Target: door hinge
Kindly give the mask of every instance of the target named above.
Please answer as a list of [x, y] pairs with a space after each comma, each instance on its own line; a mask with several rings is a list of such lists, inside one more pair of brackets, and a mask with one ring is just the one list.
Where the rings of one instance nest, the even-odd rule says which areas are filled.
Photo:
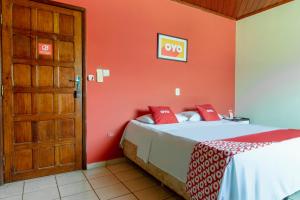
[[4, 94], [4, 87], [5, 86], [1, 85], [1, 94], [2, 98]]
[[3, 23], [3, 15], [1, 13], [0, 18], [0, 22], [2, 26]]

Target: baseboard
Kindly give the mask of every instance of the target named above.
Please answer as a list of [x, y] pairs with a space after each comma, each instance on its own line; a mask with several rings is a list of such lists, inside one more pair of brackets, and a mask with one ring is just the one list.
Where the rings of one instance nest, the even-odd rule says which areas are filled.
[[126, 162], [127, 159], [124, 157], [120, 157], [122, 158], [118, 158], [110, 160], [99, 162], [98, 162], [87, 164], [87, 168], [88, 170], [96, 168], [103, 167], [110, 165], [116, 164], [124, 162]]
[[103, 162], [98, 162], [87, 164], [87, 170], [88, 170], [92, 169], [106, 166], [106, 161], [101, 161]]

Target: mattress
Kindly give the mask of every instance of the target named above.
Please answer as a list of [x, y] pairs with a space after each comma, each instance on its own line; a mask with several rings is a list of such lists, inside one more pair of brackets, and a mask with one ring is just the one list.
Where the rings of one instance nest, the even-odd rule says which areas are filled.
[[[132, 120], [125, 129], [123, 138], [129, 141], [137, 146], [137, 156], [145, 162], [149, 162], [164, 171], [175, 177], [182, 182], [186, 182], [190, 158], [194, 147], [198, 142], [231, 138], [275, 130], [279, 128], [256, 125], [242, 124], [225, 120], [210, 122], [201, 121], [199, 122], [187, 122], [175, 124], [159, 125], [155, 125], [147, 124]], [[262, 199], [282, 199], [292, 193], [300, 189], [300, 159], [295, 159], [296, 153], [300, 151], [300, 139], [294, 139], [288, 141], [270, 145], [270, 146], [237, 155], [229, 163], [224, 174], [219, 195], [219, 199], [239, 199], [243, 200]], [[293, 161], [293, 165], [288, 164]]]
[[192, 122], [188, 122], [173, 124], [156, 125], [143, 123], [135, 120], [132, 120], [126, 127], [123, 137], [137, 146], [137, 156], [145, 162], [145, 163], [150, 162], [175, 177], [182, 182], [186, 182], [187, 175], [190, 158], [192, 152], [195, 144], [202, 141], [206, 141], [230, 138], [267, 131], [276, 130], [276, 128], [254, 125], [247, 125], [225, 120], [206, 122], [207, 121]]

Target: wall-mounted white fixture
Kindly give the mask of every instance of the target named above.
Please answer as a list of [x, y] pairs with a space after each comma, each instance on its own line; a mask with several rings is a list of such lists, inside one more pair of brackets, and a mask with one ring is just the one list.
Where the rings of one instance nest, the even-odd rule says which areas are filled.
[[103, 76], [104, 78], [103, 74], [103, 70], [102, 69], [98, 69], [96, 70], [97, 76], [97, 82], [103, 82], [104, 81]]
[[97, 82], [104, 82], [104, 77], [109, 77], [110, 75], [110, 70], [106, 69], [98, 69], [96, 70], [97, 74]]
[[105, 77], [109, 77], [110, 75], [110, 70], [106, 69], [103, 69], [103, 76]]
[[90, 81], [95, 81], [95, 76], [93, 75], [88, 75], [87, 80]]
[[175, 90], [175, 94], [176, 96], [180, 96], [181, 94], [181, 89], [180, 88], [176, 88]]
[[114, 133], [110, 132], [108, 132], [107, 135], [109, 137], [114, 137]]

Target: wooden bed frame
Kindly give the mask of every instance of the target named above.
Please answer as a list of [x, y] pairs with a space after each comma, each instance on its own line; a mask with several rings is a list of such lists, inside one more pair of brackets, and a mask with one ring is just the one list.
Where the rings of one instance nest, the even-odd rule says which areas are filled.
[[145, 163], [144, 161], [137, 157], [137, 146], [127, 140], [123, 140], [123, 151], [125, 156], [157, 179], [181, 196], [186, 200], [190, 200], [189, 196], [185, 189], [186, 187], [185, 183], [183, 183], [176, 178], [167, 173], [150, 163]]

